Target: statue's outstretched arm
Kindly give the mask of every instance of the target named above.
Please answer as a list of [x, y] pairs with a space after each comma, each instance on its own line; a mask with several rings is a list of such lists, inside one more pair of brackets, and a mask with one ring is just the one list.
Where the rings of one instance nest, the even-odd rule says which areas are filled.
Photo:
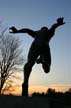
[[27, 33], [33, 37], [35, 37], [36, 32], [32, 30], [27, 28], [21, 29], [19, 29], [19, 30], [14, 27], [12, 27], [8, 29], [11, 30], [10, 33]]
[[49, 40], [53, 37], [55, 32], [56, 28], [65, 24], [64, 20], [63, 22], [64, 18], [63, 17], [59, 17], [61, 18], [58, 18], [56, 23], [53, 24], [49, 30]]
[[63, 22], [64, 18], [63, 17], [59, 17], [58, 19], [57, 17], [57, 22], [56, 23], [52, 25], [50, 29], [55, 29], [60, 26], [65, 24], [64, 20]]

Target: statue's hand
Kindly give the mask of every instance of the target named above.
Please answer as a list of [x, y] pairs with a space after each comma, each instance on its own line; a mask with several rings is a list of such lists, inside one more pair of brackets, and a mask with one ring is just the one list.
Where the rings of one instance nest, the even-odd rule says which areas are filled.
[[57, 23], [60, 25], [66, 24], [65, 23], [63, 20], [65, 19], [62, 17], [61, 17], [57, 19]]
[[8, 33], [17, 33], [18, 30], [13, 26], [14, 27], [9, 28], [10, 32]]

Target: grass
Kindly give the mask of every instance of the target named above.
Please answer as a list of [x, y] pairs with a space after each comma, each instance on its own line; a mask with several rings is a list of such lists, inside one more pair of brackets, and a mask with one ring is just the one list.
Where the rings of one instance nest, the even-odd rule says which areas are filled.
[[71, 93], [67, 93], [69, 92], [65, 93], [55, 93], [43, 94], [35, 93], [30, 97], [17, 96], [11, 95], [6, 95], [0, 94], [0, 108], [71, 108]]

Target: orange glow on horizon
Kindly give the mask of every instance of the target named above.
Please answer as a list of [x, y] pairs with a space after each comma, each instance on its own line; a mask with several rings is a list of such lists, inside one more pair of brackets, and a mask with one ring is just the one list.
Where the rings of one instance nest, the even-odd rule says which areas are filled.
[[31, 94], [35, 92], [37, 92], [42, 93], [42, 92], [46, 93], [49, 87], [50, 88], [55, 89], [55, 91], [59, 92], [57, 91], [62, 92], [64, 92], [69, 90], [69, 88], [71, 88], [70, 84], [69, 86], [56, 85], [52, 85], [50, 86], [33, 86], [29, 87], [29, 94]]
[[[69, 88], [71, 88], [70, 84], [69, 86], [56, 85], [52, 85], [50, 86], [30, 86], [29, 89], [29, 95], [30, 95], [35, 92], [37, 92], [42, 93], [42, 92], [46, 93], [49, 87], [50, 88], [55, 89], [55, 90], [60, 92], [64, 92], [69, 90]], [[21, 95], [22, 91], [22, 88], [20, 87], [16, 87], [12, 90], [14, 91], [6, 91], [5, 94], [10, 94]]]

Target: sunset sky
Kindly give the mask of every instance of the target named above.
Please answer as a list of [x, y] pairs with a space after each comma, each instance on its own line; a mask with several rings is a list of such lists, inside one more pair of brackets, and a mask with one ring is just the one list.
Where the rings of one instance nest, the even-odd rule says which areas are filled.
[[[43, 26], [47, 26], [49, 29], [53, 23], [55, 23], [57, 18], [60, 17], [64, 17], [64, 22], [65, 20], [66, 24], [58, 28], [57, 29], [55, 35], [50, 42], [51, 54], [52, 60], [51, 69], [50, 73], [46, 74], [44, 72], [41, 65], [39, 65], [35, 64], [32, 71], [29, 82], [30, 92], [33, 91], [45, 91], [49, 87], [55, 88], [59, 90], [66, 90], [66, 88], [71, 87], [71, 0], [0, 0], [0, 21], [8, 27], [15, 26], [19, 29], [22, 28], [29, 28], [34, 30], [38, 30]], [[26, 34], [15, 34], [15, 36], [21, 40], [21, 46], [23, 50], [23, 57], [24, 55], [26, 59], [31, 44], [33, 40], [33, 38]], [[23, 72], [21, 72], [19, 73], [20, 77], [20, 80], [16, 82], [21, 86], [21, 84], [23, 80]], [[8, 32], [10, 31], [8, 30], [7, 30]], [[19, 91], [20, 93], [20, 90]]]

